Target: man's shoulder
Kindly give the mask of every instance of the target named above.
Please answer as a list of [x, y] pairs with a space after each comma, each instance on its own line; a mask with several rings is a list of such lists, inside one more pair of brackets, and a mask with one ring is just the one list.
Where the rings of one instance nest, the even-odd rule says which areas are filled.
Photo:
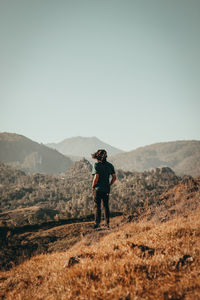
[[93, 166], [93, 169], [97, 171], [101, 170], [101, 163], [97, 162], [95, 162]]
[[113, 166], [112, 163], [111, 163], [107, 161], [106, 160], [106, 164], [110, 166]]
[[113, 169], [114, 171], [114, 167], [113, 164], [107, 161], [108, 162], [106, 162], [108, 167]]
[[114, 169], [114, 168], [113, 164], [107, 161], [103, 163], [99, 162], [95, 162], [94, 165], [95, 170], [97, 167], [97, 169], [100, 168], [100, 169], [104, 167], [102, 166], [106, 166], [106, 167]]
[[95, 162], [94, 165], [95, 168], [97, 168], [101, 167], [102, 164], [99, 162]]

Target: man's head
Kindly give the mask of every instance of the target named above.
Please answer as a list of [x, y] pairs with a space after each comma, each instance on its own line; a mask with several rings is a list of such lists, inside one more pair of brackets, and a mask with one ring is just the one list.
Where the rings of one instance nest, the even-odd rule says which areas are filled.
[[106, 150], [102, 149], [99, 149], [98, 151], [93, 154], [91, 154], [91, 155], [93, 159], [97, 159], [97, 160], [102, 162], [106, 161], [107, 155], [107, 154]]

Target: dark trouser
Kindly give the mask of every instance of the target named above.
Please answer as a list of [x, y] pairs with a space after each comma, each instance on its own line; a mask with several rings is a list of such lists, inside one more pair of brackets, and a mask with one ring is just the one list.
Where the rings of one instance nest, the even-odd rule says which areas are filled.
[[101, 200], [103, 200], [103, 203], [105, 214], [107, 224], [109, 224], [109, 219], [110, 215], [109, 208], [109, 195], [110, 194], [99, 191], [97, 191], [95, 189], [94, 193], [95, 209], [95, 222], [98, 226], [100, 224], [101, 220]]

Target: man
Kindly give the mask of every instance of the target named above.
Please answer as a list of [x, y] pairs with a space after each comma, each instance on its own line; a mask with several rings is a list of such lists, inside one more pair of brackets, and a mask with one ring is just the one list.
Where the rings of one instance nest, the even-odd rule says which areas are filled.
[[[110, 216], [109, 207], [109, 200], [110, 186], [115, 182], [116, 178], [114, 167], [111, 163], [107, 162], [106, 157], [107, 159], [107, 153], [105, 150], [101, 149], [91, 155], [93, 159], [97, 159], [97, 162], [93, 165], [92, 175], [94, 175], [92, 186], [94, 199], [95, 203], [95, 223], [94, 228], [98, 228], [100, 224], [101, 220], [101, 201], [102, 199], [106, 218], [107, 227], [109, 228], [109, 220]], [[110, 176], [112, 176], [111, 182], [110, 180]]]

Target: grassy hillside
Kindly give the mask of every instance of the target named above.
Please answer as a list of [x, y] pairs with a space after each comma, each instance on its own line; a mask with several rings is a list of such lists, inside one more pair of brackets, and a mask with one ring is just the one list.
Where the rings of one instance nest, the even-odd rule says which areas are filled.
[[165, 166], [172, 168], [176, 174], [181, 175], [190, 175], [195, 177], [200, 176], [200, 141], [177, 141], [173, 142], [160, 143], [151, 145], [144, 147], [139, 148], [135, 150], [128, 152], [119, 154], [112, 157], [111, 160], [118, 169], [133, 171], [142, 171], [153, 168]]
[[[111, 220], [111, 229], [107, 231], [102, 224], [101, 230], [93, 230], [90, 222], [61, 225], [57, 224], [46, 224], [30, 227], [11, 228], [1, 227], [0, 243], [1, 241], [0, 255], [1, 267], [9, 270], [0, 272], [0, 299], [85, 299], [176, 299], [193, 300], [200, 299], [200, 283], [199, 279], [200, 265], [200, 178], [196, 179], [189, 177], [184, 177], [177, 184], [158, 194], [153, 202], [145, 202], [145, 206], [137, 206], [133, 212], [128, 212], [122, 216]], [[70, 174], [80, 173], [75, 167]]]
[[199, 279], [200, 265], [200, 221], [199, 217], [200, 211], [199, 206], [196, 211], [185, 210], [184, 216], [179, 215], [164, 223], [141, 220], [142, 221], [115, 224], [109, 232], [100, 232], [94, 231], [82, 237], [80, 241], [66, 251], [39, 255], [6, 272], [0, 272], [0, 299], [56, 299], [153, 299], [178, 299], [193, 300], [200, 299], [200, 283]]
[[[87, 235], [87, 239], [93, 239], [93, 234], [92, 223], [87, 221], [94, 219], [92, 215], [87, 218], [81, 219], [66, 219], [60, 220], [56, 218], [45, 223], [46, 216], [55, 216], [55, 213], [59, 214], [59, 211], [55, 212], [55, 210], [40, 208], [39, 205], [31, 208], [11, 210], [1, 214], [3, 216], [9, 215], [10, 218], [15, 220], [13, 214], [19, 214], [18, 219], [17, 226], [0, 226], [0, 242], [1, 246], [0, 251], [0, 269], [10, 269], [13, 264], [18, 264], [34, 255], [42, 253], [50, 253], [56, 251], [62, 251], [69, 248], [83, 237]], [[186, 217], [192, 212], [198, 209], [200, 202], [200, 179], [186, 178], [182, 179], [179, 183], [163, 192], [152, 196], [157, 197], [152, 201], [146, 201], [144, 206], [136, 206], [132, 203], [132, 209], [125, 211], [122, 217], [112, 218], [111, 223], [112, 230], [118, 230], [118, 226], [128, 222], [143, 222], [150, 221], [152, 224], [157, 223], [163, 223], [173, 219], [181, 215]], [[33, 221], [33, 216], [38, 221], [23, 225], [23, 215]], [[109, 233], [109, 231], [101, 230], [95, 236], [101, 236]]]
[[63, 155], [57, 151], [49, 148], [43, 144], [39, 144], [21, 135], [11, 133], [7, 133], [3, 132], [5, 133], [0, 133], [0, 161], [10, 165], [11, 166], [22, 170], [29, 173], [37, 172], [44, 173], [55, 173], [55, 174], [66, 171], [68, 169], [73, 165], [71, 159]]

